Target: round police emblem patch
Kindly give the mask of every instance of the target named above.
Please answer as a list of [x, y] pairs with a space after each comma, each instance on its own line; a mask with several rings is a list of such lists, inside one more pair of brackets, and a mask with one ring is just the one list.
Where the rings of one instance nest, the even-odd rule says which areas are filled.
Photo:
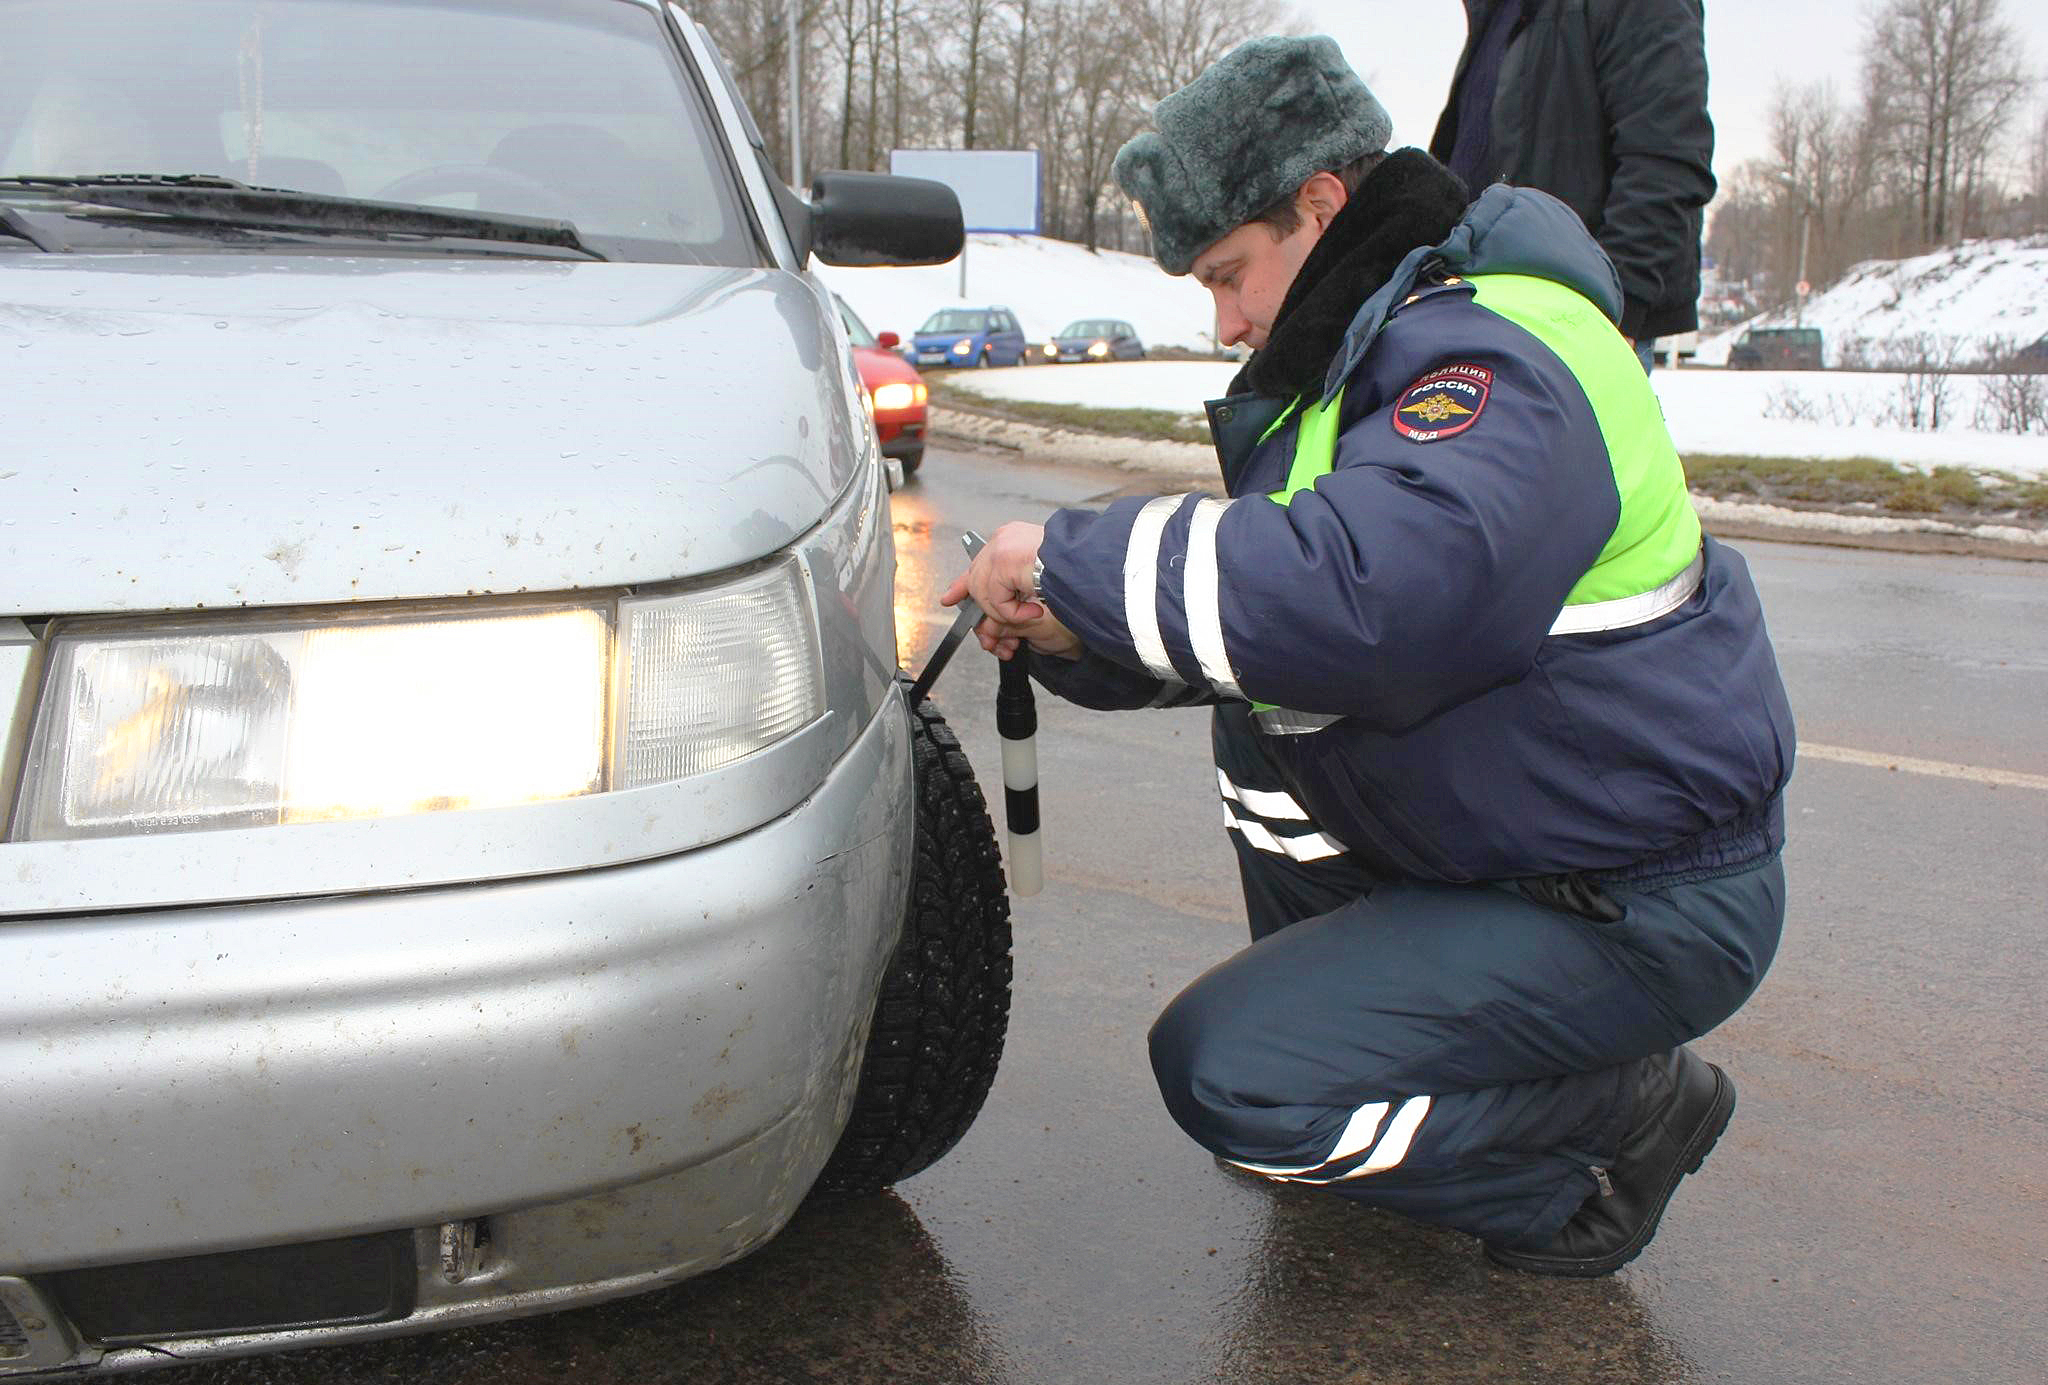
[[1490, 394], [1491, 371], [1473, 364], [1461, 363], [1436, 369], [1409, 386], [1397, 401], [1392, 415], [1394, 428], [1401, 436], [1418, 443], [1432, 442], [1453, 436], [1475, 425]]

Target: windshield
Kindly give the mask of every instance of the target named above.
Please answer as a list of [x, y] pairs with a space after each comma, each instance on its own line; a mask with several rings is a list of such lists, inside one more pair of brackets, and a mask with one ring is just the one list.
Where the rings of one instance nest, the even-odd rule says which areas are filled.
[[1081, 337], [1105, 337], [1122, 335], [1121, 324], [1115, 321], [1101, 320], [1082, 320], [1070, 324], [1057, 335], [1064, 338]]
[[985, 328], [985, 314], [978, 311], [953, 309], [940, 311], [931, 315], [919, 330], [926, 333], [949, 332], [979, 332]]
[[544, 8], [434, 0], [0, 0], [0, 175], [209, 174], [291, 191], [565, 220], [614, 258], [760, 264], [705, 113], [655, 12], [620, 0], [561, 0]]
[[835, 299], [840, 316], [848, 334], [851, 344], [858, 347], [872, 348], [877, 347], [877, 340], [858, 316], [841, 300]]

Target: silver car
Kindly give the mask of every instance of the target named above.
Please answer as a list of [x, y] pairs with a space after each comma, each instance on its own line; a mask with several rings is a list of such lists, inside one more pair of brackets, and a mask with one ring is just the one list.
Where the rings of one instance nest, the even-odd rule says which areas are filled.
[[881, 458], [842, 327], [807, 263], [938, 263], [960, 246], [958, 204], [934, 183], [825, 174], [806, 203], [778, 183], [704, 33], [658, 1], [0, 0], [0, 818], [0, 1376], [123, 1369], [506, 1317], [638, 1291], [728, 1262], [771, 1238], [810, 1193], [873, 1190], [929, 1165], [966, 1131], [992, 1081], [1008, 1015], [1009, 913], [988, 816], [959, 747], [929, 707], [907, 707], [896, 656], [891, 533]]

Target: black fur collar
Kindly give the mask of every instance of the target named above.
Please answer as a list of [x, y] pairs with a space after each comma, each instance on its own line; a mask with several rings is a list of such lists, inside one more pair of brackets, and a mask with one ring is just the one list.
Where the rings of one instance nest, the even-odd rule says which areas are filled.
[[1464, 214], [1469, 200], [1462, 180], [1419, 148], [1393, 152], [1370, 172], [1310, 252], [1284, 300], [1266, 345], [1251, 358], [1236, 387], [1283, 398], [1318, 390], [1358, 308], [1380, 287], [1413, 248], [1440, 243]]

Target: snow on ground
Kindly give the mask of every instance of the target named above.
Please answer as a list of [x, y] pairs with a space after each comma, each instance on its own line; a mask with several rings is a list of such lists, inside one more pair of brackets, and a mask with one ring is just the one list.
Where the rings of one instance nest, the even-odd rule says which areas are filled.
[[[1652, 377], [1681, 452], [1821, 458], [1868, 456], [1920, 466], [1958, 465], [2032, 476], [2048, 475], [2048, 437], [2006, 435], [1974, 428], [1983, 378], [1948, 376], [1950, 426], [1939, 432], [1914, 431], [1887, 421], [1910, 385], [1902, 374], [1679, 369]], [[1042, 341], [1074, 318], [1108, 316], [1131, 320], [1147, 345], [1213, 348], [1210, 296], [1189, 278], [1167, 276], [1148, 258], [1029, 236], [977, 234], [969, 238], [964, 299], [959, 262], [934, 267], [862, 269], [821, 266], [818, 272], [873, 330], [908, 336], [934, 309], [965, 304], [1002, 304], [1016, 312], [1033, 341]], [[1832, 345], [1911, 329], [1980, 343], [1998, 337], [2031, 339], [2048, 331], [2048, 235], [2023, 240], [1976, 242], [1944, 254], [1861, 266], [1828, 293], [1809, 301], [1806, 321], [1822, 327]], [[1238, 366], [1231, 362], [1146, 362], [951, 373], [947, 382], [1002, 398], [1178, 411], [1199, 419], [1201, 401], [1221, 395]], [[1724, 359], [1733, 331], [1702, 344], [1701, 360]]]
[[[1950, 396], [1944, 406], [1957, 422], [1938, 431], [1913, 430], [1884, 420], [1887, 412], [1900, 413], [1916, 382], [1904, 374], [1877, 373], [1681, 370], [1654, 372], [1652, 378], [1674, 439], [1681, 453], [1813, 458], [1871, 457], [1923, 467], [1950, 465], [2030, 476], [2048, 475], [2048, 436], [2001, 433], [1974, 427], [1986, 378], [1959, 374], [1941, 378]], [[1812, 412], [1812, 418], [1787, 418], [1788, 406]]]
[[[2003, 435], [1963, 426], [1925, 433], [1879, 422], [1886, 408], [1897, 404], [1908, 386], [1908, 376], [1877, 373], [1736, 371], [1683, 369], [1655, 371], [1652, 380], [1681, 453], [1816, 458], [1872, 457], [1922, 466], [1953, 465], [2032, 476], [2048, 476], [2048, 437]], [[947, 373], [945, 382], [989, 398], [1170, 410], [1201, 419], [1201, 401], [1221, 395], [1238, 367], [1232, 363], [1149, 361]], [[1976, 376], [1947, 377], [1955, 416], [1966, 425], [1973, 419], [1981, 382]], [[1767, 412], [1782, 415], [1794, 399], [1815, 414], [1811, 421], [1765, 416]]]
[[[1870, 261], [1853, 267], [1840, 281], [1807, 302], [1801, 321], [1822, 331], [1825, 358], [1830, 365], [1843, 364], [1843, 349], [1863, 340], [1874, 348], [1871, 364], [1885, 364], [1884, 345], [1924, 336], [1937, 343], [1958, 342], [1963, 363], [1972, 363], [1998, 342], [2024, 345], [2048, 334], [2048, 234], [2016, 239], [1971, 241], [1952, 249], [1895, 261]], [[1702, 339], [1696, 360], [1701, 364], [1721, 365], [1741, 332], [1752, 326], [1781, 327], [1794, 325], [1795, 311], [1788, 305]]]
[[1033, 236], [977, 234], [968, 237], [965, 296], [961, 294], [962, 262], [911, 268], [851, 268], [818, 265], [818, 274], [874, 332], [893, 331], [905, 340], [934, 310], [956, 306], [1004, 306], [1016, 313], [1030, 341], [1042, 342], [1077, 318], [1111, 317], [1130, 321], [1146, 345], [1213, 351], [1213, 311], [1208, 293], [1190, 278], [1168, 276], [1148, 257], [1112, 251], [1092, 253], [1080, 245]]

